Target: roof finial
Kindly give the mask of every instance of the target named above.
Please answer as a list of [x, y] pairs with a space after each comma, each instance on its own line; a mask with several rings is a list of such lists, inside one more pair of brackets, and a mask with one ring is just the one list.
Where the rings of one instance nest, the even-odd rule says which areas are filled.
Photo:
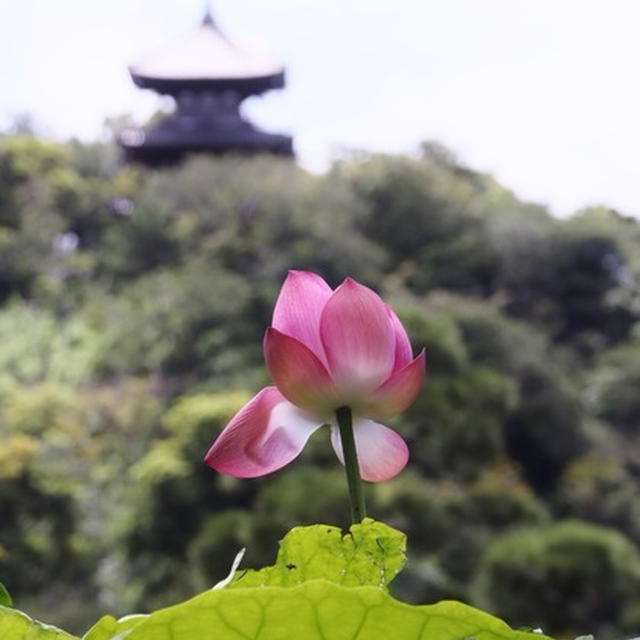
[[202, 22], [202, 26], [206, 26], [215, 27], [215, 22], [213, 18], [211, 7], [211, 2], [207, 1], [205, 4], [205, 13]]

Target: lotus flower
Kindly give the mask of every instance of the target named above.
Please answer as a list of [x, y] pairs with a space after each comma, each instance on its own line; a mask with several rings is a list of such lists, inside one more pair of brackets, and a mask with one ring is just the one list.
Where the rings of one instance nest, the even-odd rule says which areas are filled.
[[362, 480], [376, 482], [387, 480], [401, 471], [408, 461], [408, 446], [398, 434], [377, 421], [387, 420], [403, 411], [413, 402], [423, 383], [425, 372], [424, 349], [414, 360], [406, 332], [395, 313], [374, 291], [348, 278], [334, 291], [318, 274], [302, 271], [290, 271], [282, 287], [273, 314], [272, 326], [267, 329], [264, 339], [264, 350], [267, 367], [275, 385], [264, 388], [237, 413], [213, 444], [205, 458], [208, 465], [221, 472], [243, 478], [260, 476], [275, 471], [292, 461], [301, 451], [312, 434], [323, 425], [330, 425], [332, 445], [340, 461], [344, 464], [342, 448], [335, 412], [339, 407], [349, 407], [353, 415], [353, 429]]

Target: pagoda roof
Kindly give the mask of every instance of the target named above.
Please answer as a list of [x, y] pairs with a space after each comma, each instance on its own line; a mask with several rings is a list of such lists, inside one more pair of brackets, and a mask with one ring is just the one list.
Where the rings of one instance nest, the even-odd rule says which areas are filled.
[[200, 26], [194, 31], [145, 57], [129, 68], [133, 80], [139, 87], [155, 89], [160, 92], [171, 94], [184, 89], [235, 88], [247, 94], [259, 93], [268, 89], [284, 87], [284, 67], [278, 62], [267, 57], [249, 52], [232, 43], [219, 29], [208, 11]]

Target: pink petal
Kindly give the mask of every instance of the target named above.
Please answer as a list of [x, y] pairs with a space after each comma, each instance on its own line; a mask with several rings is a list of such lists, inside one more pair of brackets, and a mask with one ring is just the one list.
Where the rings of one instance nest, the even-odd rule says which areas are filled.
[[424, 349], [417, 357], [403, 368], [393, 373], [390, 378], [371, 394], [369, 401], [358, 409], [359, 413], [377, 419], [389, 419], [402, 412], [412, 404], [420, 391], [425, 377], [425, 353]]
[[247, 478], [265, 475], [278, 469], [287, 464], [297, 456], [303, 448], [311, 434], [322, 425], [313, 417], [288, 402], [275, 387], [267, 387], [262, 390], [240, 410], [221, 433], [205, 456], [205, 462], [217, 471], [241, 478]]
[[[379, 482], [387, 480], [395, 476], [406, 466], [409, 456], [408, 447], [402, 438], [394, 431], [383, 425], [367, 419], [355, 418], [353, 426], [360, 471], [362, 479], [371, 482]], [[331, 442], [338, 458], [344, 465], [344, 460], [339, 430], [336, 425], [331, 425]]]
[[398, 371], [408, 364], [412, 359], [412, 350], [410, 342], [405, 329], [393, 309], [388, 305], [386, 305], [387, 311], [391, 319], [392, 325], [394, 331], [396, 344], [395, 351], [395, 357], [393, 370]]
[[336, 408], [336, 394], [333, 381], [326, 368], [314, 353], [301, 342], [270, 327], [266, 332], [264, 340], [264, 350], [266, 363], [269, 373], [280, 391], [289, 401], [298, 406], [313, 411], [330, 411]]
[[336, 290], [326, 304], [320, 318], [320, 333], [327, 357], [330, 372], [347, 405], [357, 401], [359, 397], [375, 389], [391, 374], [395, 358], [395, 335], [385, 303], [370, 289], [348, 278]]
[[274, 309], [272, 324], [274, 328], [285, 334], [296, 338], [310, 349], [326, 364], [324, 350], [320, 337], [319, 329], [321, 312], [332, 293], [331, 288], [321, 277], [312, 272], [291, 270], [283, 284]]

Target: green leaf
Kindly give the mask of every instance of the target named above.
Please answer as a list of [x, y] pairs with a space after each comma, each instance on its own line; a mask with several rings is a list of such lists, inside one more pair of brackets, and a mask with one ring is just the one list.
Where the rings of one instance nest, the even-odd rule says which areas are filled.
[[[481, 611], [457, 602], [442, 602], [434, 605], [414, 606], [398, 602], [385, 589], [405, 562], [405, 536], [381, 523], [365, 520], [344, 536], [338, 528], [322, 525], [293, 529], [282, 541], [275, 565], [261, 570], [234, 574], [235, 562], [231, 572], [232, 582], [224, 588], [225, 580], [219, 586], [184, 603], [146, 615], [132, 616], [118, 620], [106, 615], [84, 635], [84, 640], [281, 640], [287, 638], [300, 638], [306, 640], [498, 640], [545, 640], [541, 634], [511, 629], [506, 623]], [[73, 640], [67, 634], [32, 621], [21, 613], [0, 607], [0, 640]]]
[[0, 606], [11, 607], [13, 603], [10, 595], [4, 584], [0, 582]]
[[117, 620], [112, 616], [107, 615], [103, 617], [84, 635], [82, 640], [109, 640], [116, 637], [120, 640], [124, 640], [130, 631], [149, 616], [143, 615], [130, 615]]
[[46, 625], [33, 620], [23, 613], [16, 610], [0, 606], [0, 638], [3, 640], [77, 640], [76, 638], [52, 626]]
[[405, 535], [382, 523], [366, 518], [361, 524], [353, 525], [345, 536], [338, 527], [323, 525], [293, 528], [282, 540], [275, 565], [256, 571], [237, 572], [228, 588], [246, 588], [262, 586], [293, 587], [313, 579], [323, 579], [345, 586], [375, 586], [385, 589], [402, 568], [405, 562], [406, 542]]
[[[306, 640], [462, 640], [544, 640], [544, 635], [511, 630], [503, 621], [458, 602], [442, 602], [435, 605], [413, 606], [399, 602], [377, 587], [345, 587], [323, 580], [314, 580], [292, 588], [274, 587], [212, 590], [179, 605], [155, 612], [117, 639], [131, 640], [202, 640], [206, 638], [219, 638], [223, 640], [281, 640], [285, 638], [300, 638]], [[107, 640], [103, 635], [89, 640]], [[115, 635], [108, 640], [117, 640]]]
[[237, 572], [228, 588], [213, 589], [182, 604], [136, 619], [127, 627], [111, 618], [105, 618], [88, 633], [85, 640], [198, 640], [206, 638], [219, 638], [225, 640], [281, 640], [285, 638], [303, 638], [307, 640], [480, 640], [542, 640], [541, 634], [512, 630], [499, 619], [460, 603], [444, 602], [435, 605], [413, 606], [398, 602], [387, 593], [386, 586], [401, 569], [405, 560], [405, 536], [381, 523], [366, 519], [344, 536], [338, 528], [322, 525], [293, 529], [282, 541], [275, 565], [258, 571]]

